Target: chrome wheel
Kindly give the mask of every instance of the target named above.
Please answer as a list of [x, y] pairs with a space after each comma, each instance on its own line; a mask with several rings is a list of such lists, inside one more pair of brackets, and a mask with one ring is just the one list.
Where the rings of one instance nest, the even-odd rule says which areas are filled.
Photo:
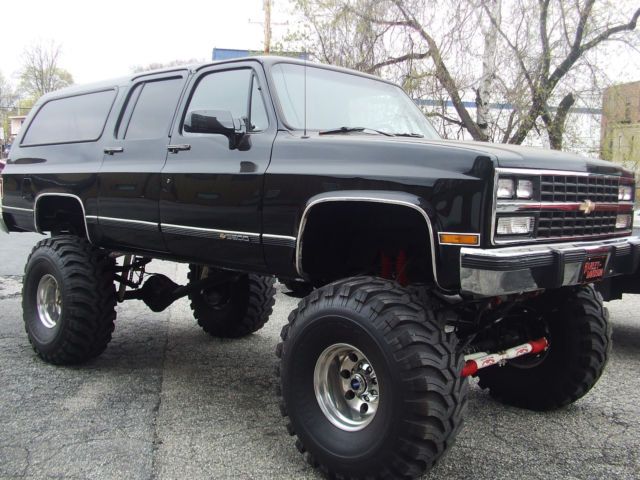
[[61, 293], [56, 280], [52, 275], [46, 273], [40, 280], [37, 289], [36, 298], [37, 310], [40, 322], [47, 328], [51, 329], [55, 327], [60, 318], [62, 309], [62, 304]]
[[317, 401], [323, 413], [332, 424], [344, 431], [357, 431], [366, 427], [373, 419], [376, 413], [379, 401], [380, 391], [376, 374], [371, 364], [361, 351], [351, 345], [339, 343], [326, 348], [320, 355], [316, 363], [314, 374], [314, 388]]

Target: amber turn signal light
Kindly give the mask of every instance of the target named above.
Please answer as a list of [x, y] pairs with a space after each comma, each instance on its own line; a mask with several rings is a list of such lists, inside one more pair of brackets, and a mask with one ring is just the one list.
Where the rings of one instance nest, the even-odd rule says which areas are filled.
[[480, 242], [480, 238], [479, 234], [469, 234], [447, 233], [439, 233], [439, 240], [440, 244], [457, 245], [470, 245], [477, 246]]

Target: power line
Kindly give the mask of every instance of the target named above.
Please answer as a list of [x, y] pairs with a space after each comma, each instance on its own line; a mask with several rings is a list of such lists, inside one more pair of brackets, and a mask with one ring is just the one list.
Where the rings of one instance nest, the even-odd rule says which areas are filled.
[[[440, 101], [442, 100], [424, 99], [418, 99], [414, 100], [420, 106], [450, 107], [454, 107], [454, 103], [450, 100]], [[575, 113], [601, 114], [602, 110], [598, 108], [580, 107], [570, 108], [570, 112]], [[490, 103], [489, 106], [491, 109], [508, 110], [514, 110], [516, 106], [510, 103]], [[467, 108], [476, 108], [477, 106], [475, 102], [471, 101], [463, 101], [462, 104]], [[555, 111], [558, 107], [549, 107], [549, 111]]]

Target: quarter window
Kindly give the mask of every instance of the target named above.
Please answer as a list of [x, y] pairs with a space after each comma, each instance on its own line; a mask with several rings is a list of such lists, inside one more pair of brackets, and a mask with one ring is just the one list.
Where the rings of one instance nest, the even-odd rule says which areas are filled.
[[48, 101], [41, 107], [30, 124], [22, 142], [23, 146], [46, 144], [93, 141], [100, 138], [116, 94], [115, 90], [107, 90]]
[[[239, 69], [212, 73], [205, 76], [198, 83], [188, 106], [187, 115], [194, 111], [203, 110], [217, 110], [230, 112], [233, 118], [247, 124], [247, 131], [260, 131], [268, 128], [268, 118], [259, 82], [252, 69]], [[183, 132], [187, 135], [195, 135], [189, 133]]]

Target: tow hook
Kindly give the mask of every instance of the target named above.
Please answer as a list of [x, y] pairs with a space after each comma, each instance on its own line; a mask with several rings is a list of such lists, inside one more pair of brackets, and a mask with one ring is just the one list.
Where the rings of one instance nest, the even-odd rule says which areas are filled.
[[527, 355], [537, 354], [548, 349], [549, 344], [547, 338], [544, 337], [510, 348], [502, 352], [495, 353], [479, 352], [465, 356], [465, 364], [461, 376], [466, 377], [475, 375], [480, 369], [499, 364], [503, 364], [507, 360], [513, 359]]

